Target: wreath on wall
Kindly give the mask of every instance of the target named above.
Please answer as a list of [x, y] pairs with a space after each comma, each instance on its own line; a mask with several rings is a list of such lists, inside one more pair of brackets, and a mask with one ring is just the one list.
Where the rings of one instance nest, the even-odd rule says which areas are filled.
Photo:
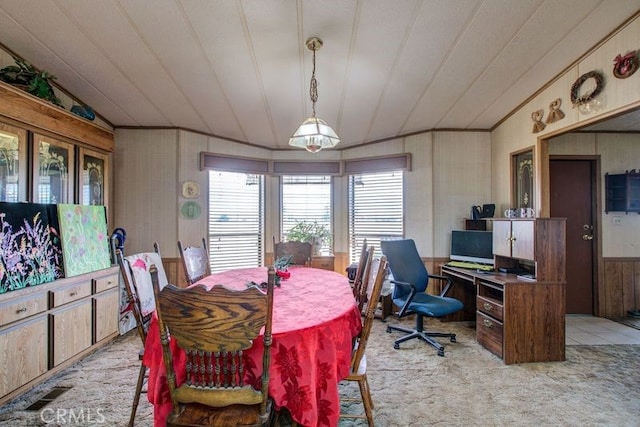
[[[589, 102], [602, 92], [604, 85], [604, 79], [602, 74], [596, 71], [590, 71], [580, 76], [571, 87], [571, 100], [574, 107], [585, 104]], [[586, 93], [581, 96], [579, 95], [580, 89], [585, 82], [590, 79], [594, 79], [596, 86], [594, 89]]]

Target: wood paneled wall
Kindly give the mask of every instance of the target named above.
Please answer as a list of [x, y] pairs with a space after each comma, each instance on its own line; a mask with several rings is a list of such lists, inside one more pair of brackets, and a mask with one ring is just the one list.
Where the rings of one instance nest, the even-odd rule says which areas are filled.
[[640, 309], [640, 258], [605, 258], [603, 261], [603, 279], [604, 287], [600, 304], [600, 316], [608, 318], [615, 318], [625, 316], [628, 310], [636, 310]]

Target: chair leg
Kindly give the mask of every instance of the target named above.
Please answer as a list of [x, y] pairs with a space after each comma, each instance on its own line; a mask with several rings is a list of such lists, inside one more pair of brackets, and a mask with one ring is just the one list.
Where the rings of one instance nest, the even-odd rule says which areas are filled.
[[358, 383], [360, 390], [362, 401], [369, 427], [374, 427], [373, 417], [373, 413], [374, 405], [371, 396], [370, 392], [367, 377], [365, 373], [358, 381]]
[[128, 426], [133, 427], [136, 413], [142, 391], [145, 375], [146, 377], [146, 369], [147, 369], [145, 365], [141, 363], [134, 397], [133, 402], [130, 418]]
[[424, 332], [424, 317], [420, 315], [416, 315], [416, 328], [412, 329], [396, 326], [387, 326], [387, 332], [389, 333], [393, 330], [397, 330], [408, 334], [394, 341], [394, 349], [400, 349], [399, 344], [405, 341], [416, 338], [421, 339], [434, 347], [438, 350], [438, 356], [444, 357], [444, 347], [430, 337], [448, 337], [451, 342], [456, 342], [456, 333]]

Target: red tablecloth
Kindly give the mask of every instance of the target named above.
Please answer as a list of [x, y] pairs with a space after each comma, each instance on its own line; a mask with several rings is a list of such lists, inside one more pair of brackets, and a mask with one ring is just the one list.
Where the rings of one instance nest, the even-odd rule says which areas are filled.
[[[277, 408], [286, 407], [296, 422], [304, 426], [337, 426], [339, 417], [340, 405], [337, 384], [349, 374], [352, 339], [361, 329], [361, 318], [356, 306], [347, 278], [335, 272], [303, 267], [290, 268], [291, 278], [281, 281], [281, 287], [275, 287], [269, 392]], [[146, 343], [143, 363], [149, 368], [148, 399], [154, 406], [154, 425], [164, 427], [166, 418], [171, 411], [171, 401], [166, 381], [157, 321], [154, 317], [150, 326]], [[259, 283], [267, 280], [267, 267], [256, 268], [231, 270], [212, 275], [198, 282], [209, 287], [220, 284], [235, 288], [245, 288], [248, 281]], [[253, 357], [256, 372], [247, 374], [253, 377], [261, 374], [261, 360], [252, 351], [248, 351], [245, 357]], [[175, 345], [172, 351], [176, 366], [181, 355]], [[183, 372], [178, 374], [178, 384], [185, 378]], [[261, 345], [261, 339], [254, 346]]]

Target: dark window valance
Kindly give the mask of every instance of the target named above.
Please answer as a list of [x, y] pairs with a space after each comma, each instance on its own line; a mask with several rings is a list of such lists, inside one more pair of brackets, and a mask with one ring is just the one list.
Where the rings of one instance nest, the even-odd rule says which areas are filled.
[[221, 155], [204, 152], [200, 152], [200, 170], [218, 170], [222, 171], [272, 175], [328, 175], [335, 176], [389, 171], [396, 170], [411, 171], [411, 153], [396, 155], [338, 161], [296, 161], [270, 160]]
[[405, 154], [362, 159], [344, 160], [344, 173], [349, 175], [354, 174], [368, 173], [389, 171], [396, 170], [402, 170], [411, 171], [411, 156], [410, 152]]
[[218, 155], [212, 153], [200, 152], [200, 170], [216, 170], [230, 172], [235, 172], [261, 174], [269, 174], [269, 161], [267, 160], [230, 156]]
[[295, 161], [272, 161], [272, 173], [276, 175], [291, 175], [295, 174], [308, 175], [341, 175], [341, 161], [319, 161], [315, 162]]

